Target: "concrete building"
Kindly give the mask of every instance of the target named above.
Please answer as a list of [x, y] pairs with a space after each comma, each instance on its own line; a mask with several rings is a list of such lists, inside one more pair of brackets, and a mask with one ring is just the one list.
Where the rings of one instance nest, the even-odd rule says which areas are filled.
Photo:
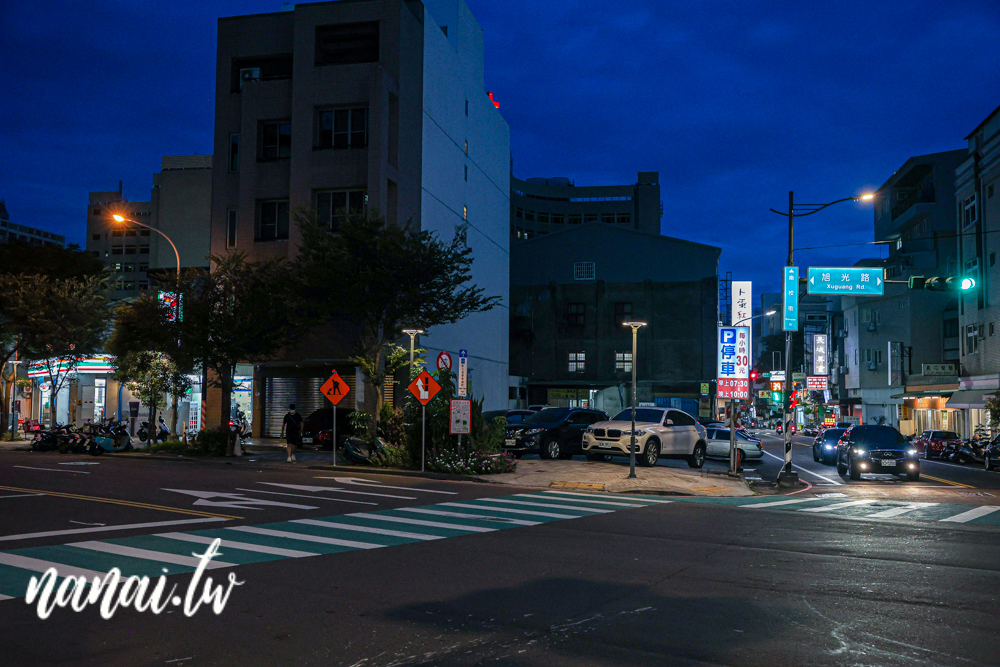
[[[474, 256], [473, 281], [488, 294], [503, 297], [503, 307], [431, 331], [417, 342], [432, 360], [441, 351], [468, 350], [474, 395], [485, 399], [486, 409], [505, 407], [508, 393], [509, 155], [509, 128], [484, 87], [483, 33], [464, 0], [360, 0], [296, 5], [291, 11], [219, 19], [218, 38], [212, 214], [212, 251], [240, 250], [253, 257], [294, 257], [301, 239], [289, 213], [300, 208], [311, 209], [335, 231], [341, 210], [378, 210], [387, 221], [437, 233], [445, 242], [462, 233]], [[334, 367], [355, 381], [362, 376], [348, 361], [354, 342], [349, 331], [339, 336], [318, 337], [255, 369], [255, 434], [277, 435], [287, 402], [296, 402], [304, 415], [322, 403], [318, 388]], [[364, 403], [364, 382], [353, 393], [354, 405]]]
[[997, 254], [1000, 249], [1000, 175], [1000, 108], [996, 108], [966, 137], [967, 145], [962, 162], [955, 171], [954, 233], [960, 234], [958, 274], [976, 276], [978, 289], [960, 296], [957, 334], [959, 339], [961, 368], [958, 391], [948, 400], [947, 407], [956, 410], [956, 423], [949, 427], [966, 437], [971, 436], [979, 426], [988, 426], [988, 418], [984, 409], [985, 399], [1000, 390], [1000, 338], [997, 334], [1000, 321], [1000, 284]]
[[36, 245], [51, 245], [66, 246], [66, 236], [56, 234], [29, 226], [11, 222], [4, 200], [0, 200], [0, 243], [13, 242], [18, 242]]
[[175, 272], [177, 259], [171, 246], [157, 233], [138, 225], [114, 222], [111, 215], [118, 214], [160, 230], [176, 244], [182, 268], [208, 267], [212, 160], [212, 155], [192, 155], [188, 156], [163, 156], [161, 163], [161, 172], [154, 174], [150, 202], [128, 202], [122, 194], [120, 182], [118, 191], [90, 192], [87, 216], [87, 250], [100, 259], [116, 274], [112, 299], [132, 298], [155, 288], [156, 271]]
[[614, 225], [650, 234], [659, 234], [662, 209], [658, 172], [639, 172], [636, 183], [631, 185], [578, 186], [570, 179], [563, 177], [518, 179], [510, 175], [510, 236], [515, 239], [526, 239], [564, 229], [568, 226], [597, 222]]
[[620, 323], [627, 320], [647, 321], [637, 337], [638, 402], [677, 407], [695, 415], [710, 416], [710, 388], [715, 376], [719, 248], [593, 221], [512, 244], [511, 263], [519, 269], [511, 273], [511, 374], [523, 378], [529, 404], [595, 407], [613, 414], [629, 402], [632, 365], [631, 330]]

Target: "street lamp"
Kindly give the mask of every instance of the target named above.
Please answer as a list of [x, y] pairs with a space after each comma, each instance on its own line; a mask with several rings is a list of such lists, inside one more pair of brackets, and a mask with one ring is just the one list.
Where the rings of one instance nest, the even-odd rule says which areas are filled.
[[628, 321], [621, 323], [625, 326], [631, 327], [632, 333], [632, 381], [631, 404], [631, 427], [630, 460], [630, 473], [628, 477], [630, 480], [636, 478], [635, 469], [635, 454], [636, 450], [635, 431], [635, 416], [637, 383], [636, 382], [637, 332], [639, 328], [647, 325], [647, 322], [637, 321]]
[[174, 251], [176, 262], [176, 272], [178, 280], [179, 281], [181, 273], [181, 268], [179, 254], [175, 245], [173, 242], [165, 233], [158, 229], [132, 219], [126, 218], [118, 214], [113, 214], [111, 218], [120, 223], [129, 222], [154, 231], [158, 233], [166, 239]]
[[414, 342], [415, 336], [425, 333], [425, 331], [421, 329], [405, 329], [401, 332], [409, 335], [410, 341], [410, 352], [409, 356], [410, 370], [410, 374], [412, 377], [412, 371], [414, 359]]
[[770, 310], [768, 312], [748, 318], [744, 318], [731, 326], [739, 326], [744, 322], [748, 322], [762, 317], [769, 316], [776, 314], [777, 310]]
[[[795, 217], [802, 217], [814, 214], [833, 205], [847, 201], [869, 201], [874, 198], [874, 194], [870, 193], [839, 199], [822, 205], [814, 204], [794, 204], [794, 191], [789, 191], [788, 210], [784, 212], [770, 209], [774, 213], [788, 217], [788, 251], [786, 266], [793, 267], [793, 230]], [[782, 413], [784, 426], [783, 431], [785, 449], [784, 464], [777, 480], [778, 485], [782, 487], [797, 486], [798, 482], [798, 475], [792, 468], [792, 445], [789, 424], [789, 414], [786, 410], [786, 402], [783, 400]], [[785, 374], [784, 397], [790, 396], [792, 375], [791, 360], [791, 330], [785, 330]]]

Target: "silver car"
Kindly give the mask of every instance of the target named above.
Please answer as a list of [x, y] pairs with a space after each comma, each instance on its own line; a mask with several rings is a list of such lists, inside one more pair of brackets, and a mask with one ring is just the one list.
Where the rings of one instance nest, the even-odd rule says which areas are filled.
[[[669, 408], [644, 407], [635, 409], [635, 425], [636, 459], [641, 466], [653, 466], [659, 458], [677, 458], [686, 460], [691, 468], [701, 468], [704, 463], [707, 449], [705, 427], [697, 423], [693, 417], [682, 411]], [[612, 421], [594, 423], [584, 432], [582, 447], [587, 459], [602, 460], [609, 456], [628, 456], [632, 435], [632, 408], [621, 411]]]

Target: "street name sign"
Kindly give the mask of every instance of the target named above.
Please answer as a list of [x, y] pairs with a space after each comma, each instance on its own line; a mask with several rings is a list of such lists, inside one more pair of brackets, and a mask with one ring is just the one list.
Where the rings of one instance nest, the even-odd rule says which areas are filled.
[[408, 388], [420, 403], [425, 406], [434, 398], [441, 389], [439, 383], [425, 370], [411, 382]]
[[719, 327], [718, 334], [717, 398], [724, 399], [750, 399], [749, 388], [749, 373], [750, 369], [749, 352], [749, 327]]
[[784, 381], [786, 376], [785, 375], [785, 370], [779, 371], [772, 371], [770, 377], [771, 380], [776, 381]]
[[784, 268], [783, 279], [783, 331], [798, 331], [798, 287], [799, 273], [797, 267], [788, 266]]
[[335, 406], [346, 396], [349, 391], [349, 387], [336, 370], [334, 370], [332, 375], [320, 388], [321, 393]]
[[864, 268], [810, 267], [808, 271], [807, 286], [807, 294], [845, 294], [855, 296], [882, 296], [884, 292], [884, 279], [883, 268]]
[[452, 399], [450, 405], [450, 434], [454, 435], [471, 434], [471, 399]]
[[463, 349], [459, 351], [459, 362], [458, 381], [457, 392], [459, 397], [463, 397], [467, 395], [467, 389], [468, 383], [467, 379], [468, 367], [468, 357], [467, 350]]
[[449, 370], [452, 368], [452, 358], [450, 354], [446, 351], [441, 351], [437, 357], [436, 361], [437, 369], [442, 370], [446, 369]]

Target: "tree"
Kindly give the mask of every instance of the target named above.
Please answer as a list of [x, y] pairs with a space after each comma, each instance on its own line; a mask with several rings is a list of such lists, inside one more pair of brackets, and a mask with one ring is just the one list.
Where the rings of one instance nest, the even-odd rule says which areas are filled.
[[[364, 369], [374, 385], [376, 396], [374, 415], [377, 420], [382, 407], [387, 355], [391, 345], [403, 336], [402, 329], [411, 327], [428, 330], [433, 327], [456, 322], [474, 313], [488, 311], [500, 303], [500, 296], [484, 296], [484, 290], [471, 283], [472, 251], [465, 243], [465, 227], [457, 227], [454, 241], [445, 243], [432, 233], [386, 223], [380, 213], [353, 214], [341, 210], [339, 227], [334, 233], [318, 222], [314, 213], [298, 210], [294, 215], [303, 239], [293, 269], [300, 292], [322, 321], [328, 323], [351, 323], [360, 329], [352, 360]], [[336, 285], [330, 280], [335, 274]]]
[[[784, 370], [784, 366], [777, 368], [771, 368], [772, 362], [771, 353], [775, 351], [780, 352], [783, 364], [785, 357], [785, 332], [778, 332], [766, 336], [762, 336], [760, 340], [761, 352], [758, 362], [759, 367], [766, 370]], [[803, 337], [802, 331], [794, 331], [792, 335], [792, 369], [798, 369], [803, 363], [804, 356]]]
[[160, 399], [165, 392], [175, 396], [182, 394], [190, 388], [190, 383], [186, 376], [179, 372], [169, 356], [157, 351], [149, 350], [137, 352], [130, 352], [123, 356], [115, 359], [116, 379], [126, 384], [130, 390], [149, 408], [149, 432], [154, 443], [157, 438], [156, 416]]

